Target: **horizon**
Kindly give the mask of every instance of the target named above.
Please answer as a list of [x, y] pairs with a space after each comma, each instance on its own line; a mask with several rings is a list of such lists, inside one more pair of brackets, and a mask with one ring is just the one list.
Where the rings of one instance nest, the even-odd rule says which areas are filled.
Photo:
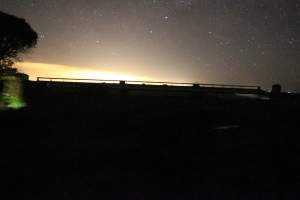
[[[93, 83], [96, 81], [114, 81], [112, 82], [119, 81], [134, 82], [147, 83], [145, 82], [152, 83], [150, 82], [157, 83], [162, 83], [160, 84], [166, 83], [186, 86], [187, 84], [192, 85], [192, 84], [209, 85], [221, 85], [242, 86], [259, 87], [266, 91], [271, 91], [271, 88], [264, 88], [259, 85], [241, 84], [236, 83], [236, 84], [219, 83], [199, 82], [191, 82], [183, 80], [184, 81], [168, 80], [160, 80], [150, 77], [134, 76], [126, 74], [122, 74], [111, 71], [103, 71], [95, 69], [95, 67], [90, 67], [90, 70], [84, 70], [77, 66], [60, 65], [54, 64], [36, 63], [24, 62], [20, 62], [15, 64], [16, 67], [20, 73], [24, 73], [28, 75], [30, 81], [36, 81], [40, 78], [45, 79], [53, 79], [55, 83], [55, 79], [71, 79], [75, 80], [77, 79], [89, 83]], [[297, 91], [293, 91], [293, 93], [300, 93]], [[55, 73], [51, 71], [55, 68]], [[284, 91], [285, 92], [292, 92], [290, 91]]]

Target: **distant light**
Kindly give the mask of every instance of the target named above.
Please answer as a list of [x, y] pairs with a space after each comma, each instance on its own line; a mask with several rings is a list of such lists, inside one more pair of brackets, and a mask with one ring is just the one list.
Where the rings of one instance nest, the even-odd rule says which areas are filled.
[[127, 74], [111, 72], [111, 71], [96, 70], [95, 67], [85, 67], [85, 70], [81, 67], [71, 66], [59, 65], [53, 64], [37, 63], [23, 62], [17, 64], [18, 69], [22, 72], [26, 73], [30, 76], [30, 80], [35, 80], [39, 77], [65, 78], [86, 79], [90, 79], [113, 80], [117, 80], [140, 81], [146, 81], [151, 79], [143, 76], [138, 76]]

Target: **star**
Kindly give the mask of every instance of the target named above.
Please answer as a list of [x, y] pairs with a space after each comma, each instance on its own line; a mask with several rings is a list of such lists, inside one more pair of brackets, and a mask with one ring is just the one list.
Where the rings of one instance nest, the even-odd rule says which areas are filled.
[[44, 33], [39, 33], [39, 40], [44, 40], [46, 36], [45, 35]]

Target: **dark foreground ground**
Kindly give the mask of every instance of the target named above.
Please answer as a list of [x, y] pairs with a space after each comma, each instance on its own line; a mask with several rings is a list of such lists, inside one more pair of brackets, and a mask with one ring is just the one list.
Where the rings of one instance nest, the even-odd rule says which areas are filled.
[[81, 199], [85, 200], [94, 199], [175, 199], [209, 199], [213, 200], [234, 199], [254, 200], [259, 199], [300, 199], [300, 164], [299, 97], [286, 95], [270, 100], [259, 98], [236, 97], [233, 92], [196, 90], [161, 87], [132, 88], [91, 84], [44, 83], [28, 83], [25, 89], [28, 107], [18, 111], [6, 111], [0, 113], [1, 127], [1, 179], [2, 185], [1, 199]]

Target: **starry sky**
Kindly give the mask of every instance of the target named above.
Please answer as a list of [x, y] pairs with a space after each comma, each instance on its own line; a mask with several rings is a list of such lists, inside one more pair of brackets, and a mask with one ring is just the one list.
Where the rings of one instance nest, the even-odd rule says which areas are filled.
[[300, 91], [300, 1], [296, 0], [0, 0], [0, 10], [26, 19], [39, 34], [39, 42], [37, 47], [23, 58], [27, 65], [24, 69], [31, 70], [36, 76], [40, 75], [39, 68], [47, 71], [53, 77], [62, 75], [54, 73], [64, 69], [68, 77], [72, 77], [74, 69], [88, 72], [104, 71], [110, 73], [122, 74], [141, 79], [167, 81], [234, 84], [260, 85], [265, 89], [270, 89], [273, 83], [281, 83], [286, 91]]

